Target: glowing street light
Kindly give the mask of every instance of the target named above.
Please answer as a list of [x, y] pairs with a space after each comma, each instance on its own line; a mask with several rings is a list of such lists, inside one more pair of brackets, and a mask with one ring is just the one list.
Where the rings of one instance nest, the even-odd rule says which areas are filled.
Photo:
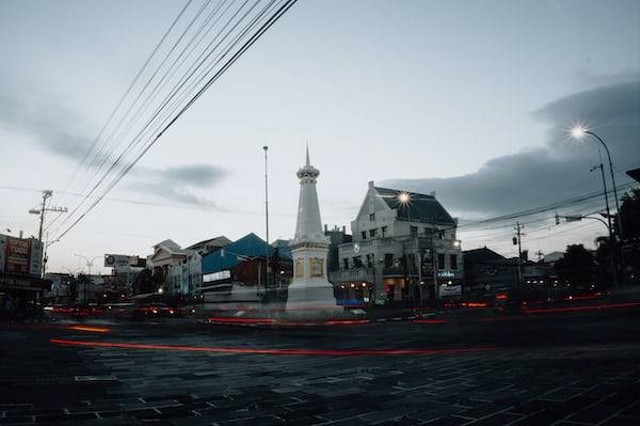
[[578, 140], [582, 138], [586, 135], [587, 130], [583, 127], [581, 126], [577, 126], [572, 129], [571, 130], [571, 135], [574, 139]]
[[410, 194], [406, 192], [402, 192], [398, 194], [398, 202], [404, 205], [409, 204], [411, 200]]
[[574, 139], [579, 140], [584, 138], [588, 135], [594, 138], [601, 143], [604, 148], [607, 155], [612, 183], [617, 213], [617, 228], [618, 234], [621, 239], [622, 235], [622, 227], [618, 197], [613, 169], [612, 162], [609, 150], [605, 142], [596, 134], [585, 127], [581, 125], [576, 125], [571, 131], [571, 135]]

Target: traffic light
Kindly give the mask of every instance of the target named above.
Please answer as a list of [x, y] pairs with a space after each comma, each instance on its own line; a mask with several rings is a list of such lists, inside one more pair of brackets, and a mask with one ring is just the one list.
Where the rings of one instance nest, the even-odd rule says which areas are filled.
[[513, 245], [517, 245], [518, 244], [518, 240], [516, 236], [515, 235], [512, 239]]

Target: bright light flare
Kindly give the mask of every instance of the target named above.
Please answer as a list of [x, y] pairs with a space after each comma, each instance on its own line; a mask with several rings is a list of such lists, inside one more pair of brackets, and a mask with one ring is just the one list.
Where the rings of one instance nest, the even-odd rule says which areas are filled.
[[408, 192], [402, 192], [398, 194], [398, 201], [402, 204], [407, 204], [410, 202], [411, 198]]
[[571, 129], [571, 136], [575, 139], [581, 139], [586, 135], [587, 129], [581, 126], [576, 126]]

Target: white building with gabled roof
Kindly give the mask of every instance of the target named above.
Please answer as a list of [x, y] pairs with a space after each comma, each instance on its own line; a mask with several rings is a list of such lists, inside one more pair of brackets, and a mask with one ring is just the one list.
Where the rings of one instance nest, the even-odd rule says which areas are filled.
[[376, 187], [372, 180], [357, 216], [351, 223], [353, 242], [338, 245], [339, 269], [330, 273], [339, 298], [346, 304], [361, 303], [365, 304], [395, 302], [409, 302], [417, 305], [436, 298], [436, 291], [440, 294], [444, 285], [456, 288], [447, 290], [447, 295], [455, 295], [461, 288], [463, 276], [463, 263], [460, 243], [456, 238], [457, 222], [436, 199], [434, 194], [429, 195], [388, 188]]

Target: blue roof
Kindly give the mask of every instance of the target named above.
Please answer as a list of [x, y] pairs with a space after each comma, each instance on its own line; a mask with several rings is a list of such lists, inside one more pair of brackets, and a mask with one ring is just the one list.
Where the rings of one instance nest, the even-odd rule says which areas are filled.
[[[264, 259], [267, 251], [266, 242], [253, 233], [251, 233], [232, 243], [227, 245], [223, 248], [206, 254], [202, 259], [202, 270], [203, 274], [232, 269], [247, 258], [260, 258]], [[278, 254], [282, 258], [290, 258], [290, 251], [287, 253], [281, 249]], [[268, 246], [268, 253], [270, 257], [274, 255], [274, 247]]]

